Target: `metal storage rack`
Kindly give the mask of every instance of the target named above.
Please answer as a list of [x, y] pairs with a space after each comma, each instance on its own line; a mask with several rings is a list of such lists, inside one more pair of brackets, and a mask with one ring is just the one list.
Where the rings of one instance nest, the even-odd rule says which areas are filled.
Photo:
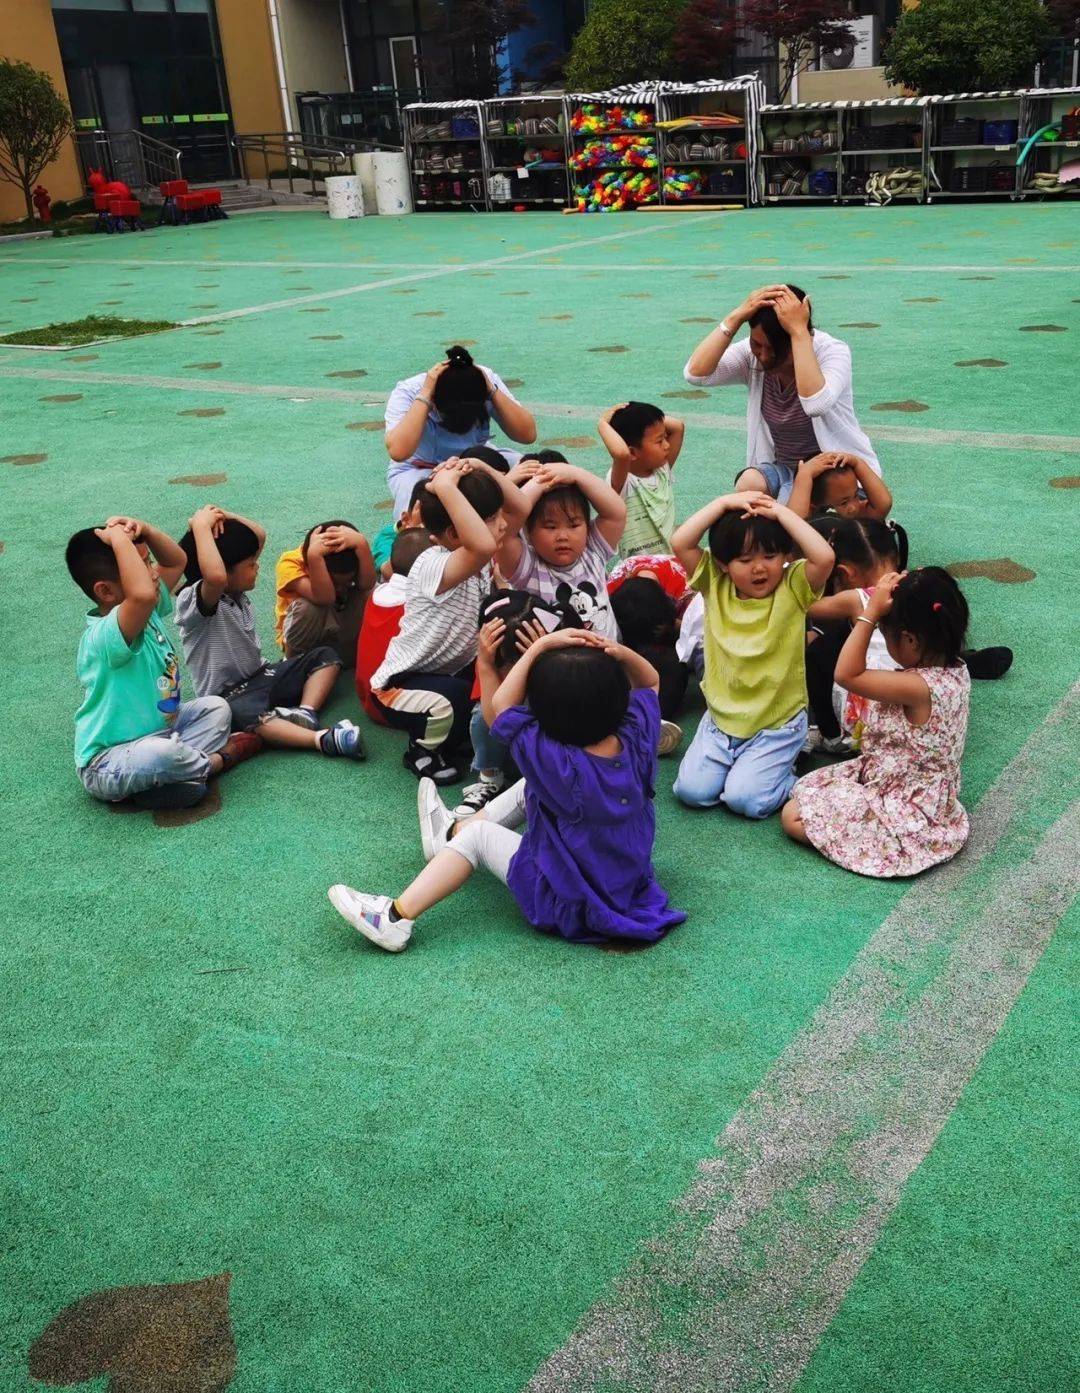
[[[536, 95], [488, 99], [483, 104], [483, 126], [489, 207], [494, 210], [516, 206], [552, 210], [570, 205], [572, 201], [572, 182], [569, 167], [569, 109], [565, 97]], [[528, 155], [553, 154], [557, 149], [558, 159], [527, 159]]]
[[[747, 206], [758, 203], [757, 162], [758, 114], [765, 89], [757, 77], [747, 76], [724, 81], [707, 81], [690, 84], [665, 83], [658, 86], [657, 114], [660, 167], [662, 172], [661, 201], [665, 204], [694, 205], [740, 202]], [[685, 197], [675, 191], [675, 180], [667, 171], [699, 171], [705, 187]], [[739, 125], [719, 127], [694, 123], [694, 119], [722, 113], [739, 117]], [[681, 120], [688, 123], [671, 130], [668, 123]]]
[[[804, 103], [791, 105], [766, 105], [761, 108], [758, 165], [761, 197], [766, 204], [797, 202], [837, 203], [839, 197], [841, 120], [839, 106], [827, 103]], [[817, 192], [811, 191], [811, 177], [818, 169], [831, 175], [832, 188]]]
[[867, 202], [871, 176], [893, 174], [902, 169], [911, 169], [917, 176], [908, 191], [890, 193], [889, 201], [924, 202], [927, 184], [924, 157], [927, 97], [854, 101], [841, 104], [840, 123], [839, 203]]
[[947, 198], [994, 197], [1016, 199], [1020, 178], [1016, 163], [1023, 117], [1023, 96], [1018, 90], [980, 93], [957, 93], [932, 97], [928, 103], [926, 147], [927, 202]]
[[[1018, 155], [1018, 195], [1021, 199], [1043, 197], [1052, 199], [1075, 198], [1080, 191], [1080, 182], [1043, 189], [1031, 183], [1040, 175], [1056, 174], [1062, 164], [1080, 160], [1080, 121], [1063, 120], [1070, 111], [1080, 106], [1080, 88], [1059, 88], [1055, 89], [1032, 89], [1024, 93], [1023, 114], [1021, 128], [1022, 145]], [[1032, 137], [1039, 136], [1047, 126], [1059, 126], [1057, 138], [1052, 141], [1042, 138], [1028, 144]]]
[[[659, 166], [659, 132], [656, 124], [658, 104], [658, 83], [629, 85], [604, 92], [567, 94], [568, 114], [568, 161], [581, 152], [586, 142], [604, 135], [621, 135], [651, 138], [653, 164], [646, 166], [636, 163], [600, 162], [580, 168], [570, 168], [571, 198], [574, 203], [586, 181], [583, 176], [594, 177], [608, 172], [623, 173], [630, 170], [653, 176], [656, 183], [655, 195], [636, 202], [658, 203], [661, 174]], [[612, 126], [610, 130], [597, 132], [575, 131], [572, 127], [573, 114], [586, 105], [608, 108], [651, 109], [652, 117], [649, 124], [636, 127]]]
[[[421, 210], [453, 210], [486, 211], [490, 209], [485, 150], [483, 104], [478, 101], [452, 101], [440, 103], [430, 102], [409, 104], [403, 110], [405, 150], [409, 168], [414, 206]], [[476, 134], [463, 132], [466, 123]]]

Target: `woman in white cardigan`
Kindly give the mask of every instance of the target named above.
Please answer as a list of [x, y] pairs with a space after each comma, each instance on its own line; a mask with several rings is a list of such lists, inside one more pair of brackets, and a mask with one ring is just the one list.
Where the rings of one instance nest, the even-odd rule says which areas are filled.
[[[853, 405], [851, 355], [848, 344], [812, 327], [810, 302], [802, 289], [791, 285], [769, 285], [755, 291], [697, 346], [683, 370], [686, 382], [701, 386], [720, 386], [739, 381], [748, 387], [746, 467], [737, 479], [737, 490], [764, 490], [786, 502], [799, 461], [828, 451], [861, 456], [879, 476], [882, 468], [868, 438], [859, 425]], [[733, 342], [743, 324], [751, 325], [748, 338]]]

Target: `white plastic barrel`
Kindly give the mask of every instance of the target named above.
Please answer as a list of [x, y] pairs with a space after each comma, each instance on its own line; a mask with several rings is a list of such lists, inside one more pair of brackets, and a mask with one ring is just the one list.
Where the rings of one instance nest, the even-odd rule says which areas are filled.
[[331, 219], [359, 218], [364, 215], [360, 178], [354, 175], [330, 176], [325, 179], [328, 212]]
[[403, 152], [378, 151], [373, 156], [377, 208], [379, 215], [397, 215], [413, 213], [413, 207], [407, 161]]
[[377, 204], [376, 187], [373, 151], [356, 152], [353, 157], [353, 168], [361, 183], [364, 209], [365, 214], [370, 216], [377, 213]]

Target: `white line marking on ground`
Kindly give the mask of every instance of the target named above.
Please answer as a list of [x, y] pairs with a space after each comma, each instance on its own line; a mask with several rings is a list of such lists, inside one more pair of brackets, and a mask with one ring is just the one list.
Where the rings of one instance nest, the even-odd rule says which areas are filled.
[[719, 1155], [699, 1163], [699, 1178], [675, 1206], [682, 1217], [642, 1249], [610, 1299], [595, 1306], [528, 1384], [528, 1393], [582, 1393], [615, 1387], [661, 1393], [786, 1392], [798, 1380], [897, 1204], [907, 1181], [930, 1150], [1011, 1009], [1080, 885], [1075, 849], [1080, 832], [1080, 804], [1074, 802], [1020, 863], [986, 864], [1013, 826], [1014, 815], [1040, 800], [1042, 782], [1076, 729], [1078, 683], [1003, 770], [975, 811], [970, 844], [956, 860], [915, 883], [870, 939], [808, 1026], [788, 1046], [718, 1140]]
[[[68, 265], [62, 269], [76, 270], [87, 264], [132, 267], [159, 266], [190, 267], [201, 270], [233, 268], [360, 270], [369, 272], [408, 270], [442, 273], [466, 272], [476, 270], [515, 270], [553, 272], [603, 271], [633, 273], [697, 273], [727, 272], [767, 274], [775, 263], [745, 262], [646, 263], [562, 262], [507, 265], [514, 257], [501, 258], [494, 261], [470, 263], [331, 261], [263, 261], [124, 258], [87, 257], [79, 264]], [[785, 261], [785, 272], [818, 274], [943, 273], [1002, 274], [1061, 273], [1080, 274], [1078, 265], [891, 264], [836, 265]], [[581, 248], [610, 239], [603, 237], [577, 240], [556, 248], [540, 248], [514, 256], [557, 256], [566, 248]], [[49, 257], [1, 256], [0, 264], [53, 264]], [[613, 235], [623, 237], [655, 230], [675, 231], [671, 224]]]
[[[341, 298], [403, 284], [461, 274], [517, 263], [528, 257], [553, 254], [568, 246], [590, 245], [646, 235], [660, 230], [671, 233], [676, 230], [669, 227], [660, 229], [650, 226], [574, 241], [459, 265], [425, 266], [423, 270], [329, 291], [325, 291], [182, 321], [186, 326], [239, 318], [284, 308]], [[713, 221], [725, 215], [718, 213], [707, 216]]]
[[[292, 399], [297, 397], [384, 407], [390, 390], [382, 392], [306, 385], [258, 384], [205, 377], [189, 378], [42, 367], [0, 366], [0, 378], [19, 378], [51, 382], [76, 383], [226, 395]], [[984, 432], [892, 425], [875, 425], [872, 432], [875, 440], [918, 445], [957, 445], [971, 448], [1032, 451], [1060, 454], [1080, 454], [1080, 437], [998, 432]], [[594, 405], [530, 402], [530, 407], [541, 419], [595, 422], [604, 407]], [[682, 411], [680, 416], [693, 428], [738, 433], [745, 432], [745, 415]]]

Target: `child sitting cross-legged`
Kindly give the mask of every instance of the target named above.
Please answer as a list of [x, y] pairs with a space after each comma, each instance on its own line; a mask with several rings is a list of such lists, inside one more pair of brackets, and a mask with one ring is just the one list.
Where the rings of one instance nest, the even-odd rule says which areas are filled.
[[208, 780], [256, 751], [261, 741], [231, 734], [228, 704], [215, 695], [181, 703], [179, 664], [163, 620], [172, 612], [170, 588], [180, 576], [187, 558], [165, 533], [140, 520], [115, 515], [101, 527], [85, 528], [69, 538], [65, 560], [72, 578], [93, 602], [79, 646], [76, 669], [85, 694], [75, 719], [75, 763], [82, 782], [91, 796], [110, 803], [131, 799], [142, 808], [189, 808], [204, 799]]
[[598, 426], [600, 436], [613, 460], [608, 482], [625, 503], [627, 511], [626, 525], [618, 545], [618, 555], [623, 558], [641, 554], [665, 554], [671, 552], [671, 538], [676, 522], [673, 482], [673, 469], [683, 444], [685, 425], [681, 419], [666, 415], [660, 407], [632, 400], [610, 408], [600, 419]]
[[[356, 650], [355, 679], [357, 693], [366, 712], [376, 723], [385, 725], [386, 721], [381, 709], [371, 697], [371, 678], [384, 661], [391, 641], [397, 635], [405, 609], [408, 576], [416, 560], [434, 544], [426, 528], [417, 526], [403, 529], [397, 533], [389, 553], [390, 578], [375, 587], [365, 608]], [[422, 491], [427, 485], [426, 478], [418, 486]]]
[[[830, 546], [810, 525], [764, 492], [726, 494], [697, 512], [674, 532], [673, 548], [704, 600], [704, 673], [702, 686], [708, 708], [680, 767], [674, 790], [678, 799], [692, 807], [713, 807], [722, 802], [732, 811], [754, 818], [766, 818], [785, 801], [795, 781], [794, 764], [806, 738], [805, 613], [820, 596], [835, 561]], [[707, 528], [709, 548], [703, 552], [699, 541]], [[802, 550], [803, 559], [793, 560], [795, 548]]]
[[[654, 784], [660, 718], [655, 670], [637, 654], [597, 634], [580, 630], [557, 631], [535, 642], [501, 682], [496, 666], [501, 634], [498, 624], [486, 626], [478, 664], [485, 715], [495, 736], [507, 742], [523, 778], [470, 819], [457, 823], [441, 802], [435, 784], [422, 780], [418, 793], [422, 847], [428, 865], [396, 900], [335, 884], [327, 893], [338, 912], [367, 939], [388, 951], [399, 952], [408, 944], [417, 918], [463, 885], [479, 865], [508, 884], [526, 920], [536, 929], [579, 943], [654, 942], [686, 917], [671, 906], [654, 873], [651, 860], [655, 833]], [[512, 829], [528, 823], [523, 836]]]
[[335, 649], [342, 665], [352, 665], [365, 605], [376, 579], [371, 550], [365, 536], [345, 520], [336, 519], [311, 527], [300, 546], [280, 555], [275, 570], [276, 599], [275, 614], [276, 637], [286, 656], [291, 658], [327, 645]]
[[[861, 756], [846, 763], [816, 770], [797, 781], [781, 816], [785, 832], [847, 869], [869, 877], [911, 876], [953, 857], [968, 840], [968, 817], [959, 800], [960, 770], [968, 716], [970, 677], [961, 655], [968, 618], [968, 605], [954, 579], [943, 568], [927, 567], [903, 576], [893, 573], [880, 578], [855, 621], [836, 665], [836, 682], [867, 701]], [[871, 670], [867, 664], [869, 647], [880, 631], [898, 671]]]
[[363, 760], [365, 752], [358, 728], [352, 722], [343, 720], [328, 728], [320, 726], [319, 712], [329, 697], [342, 667], [335, 650], [326, 646], [271, 664], [266, 664], [256, 632], [254, 609], [248, 593], [255, 587], [265, 532], [260, 525], [209, 504], [191, 516], [190, 529], [179, 542], [186, 557], [186, 585], [176, 597], [176, 618], [187, 662], [199, 694], [223, 696], [230, 705], [233, 730], [257, 732], [267, 744]]
[[[498, 567], [511, 588], [533, 592], [549, 603], [567, 606], [577, 614], [581, 626], [616, 640], [618, 633], [606, 586], [606, 568], [621, 537], [626, 519], [626, 506], [612, 487], [583, 468], [555, 462], [542, 464], [518, 492], [525, 505], [525, 517], [509, 522], [497, 553]], [[596, 509], [595, 521], [591, 517], [592, 508]]]
[[404, 614], [381, 664], [370, 677], [371, 698], [386, 724], [405, 731], [410, 739], [402, 763], [419, 778], [429, 777], [441, 784], [458, 782], [464, 773], [456, 757], [467, 745], [472, 703], [473, 669], [477, 648], [477, 618], [488, 583], [484, 576], [507, 526], [520, 527], [528, 510], [519, 489], [481, 461], [453, 458], [434, 469], [428, 479], [420, 504], [424, 526], [436, 543], [415, 560], [407, 577]]

